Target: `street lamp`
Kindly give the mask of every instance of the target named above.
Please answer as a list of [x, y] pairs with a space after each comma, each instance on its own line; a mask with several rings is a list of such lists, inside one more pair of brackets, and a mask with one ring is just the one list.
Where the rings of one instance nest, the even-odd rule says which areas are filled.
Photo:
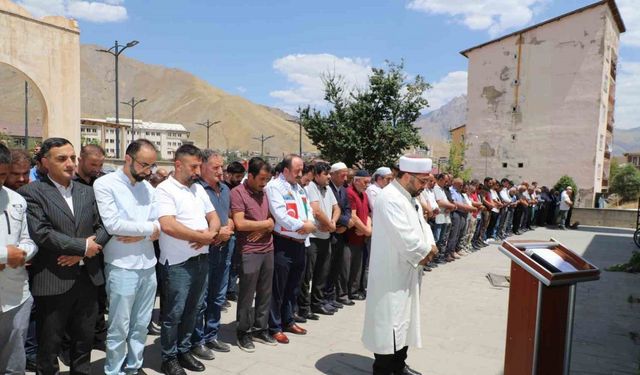
[[123, 104], [127, 105], [131, 107], [131, 141], [133, 144], [134, 140], [134, 131], [135, 107], [139, 104], [144, 102], [148, 100], [144, 98], [137, 101], [136, 102], [135, 97], [132, 97], [130, 101], [126, 102], [120, 102]]
[[287, 121], [295, 123], [299, 125], [299, 156], [302, 157], [302, 124], [300, 120], [293, 120], [287, 119]]
[[[97, 49], [96, 51], [110, 54], [114, 56], [115, 60], [115, 108], [116, 124], [119, 125], [119, 101], [118, 78], [118, 58], [121, 53], [126, 49], [134, 46], [140, 43], [136, 39], [124, 45], [118, 44], [118, 41], [116, 39], [115, 45], [108, 49]], [[116, 133], [116, 141], [115, 154], [116, 158], [119, 158], [120, 144], [120, 139], [119, 134], [120, 130], [117, 126]]]
[[203, 123], [196, 123], [196, 125], [198, 125], [206, 127], [207, 131], [207, 149], [209, 149], [209, 131], [211, 127], [221, 122], [222, 121], [218, 121], [210, 122], [208, 118], [207, 121]]
[[253, 137], [254, 140], [257, 140], [261, 142], [261, 156], [264, 156], [264, 142], [274, 137], [273, 135], [265, 137], [262, 133], [260, 137]]

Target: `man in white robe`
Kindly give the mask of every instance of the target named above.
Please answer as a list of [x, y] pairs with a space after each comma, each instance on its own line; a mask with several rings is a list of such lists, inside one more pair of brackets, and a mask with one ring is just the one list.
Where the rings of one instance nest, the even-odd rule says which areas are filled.
[[425, 187], [432, 165], [431, 159], [406, 157], [400, 159], [399, 167], [400, 171], [395, 180], [385, 187], [377, 197], [374, 209], [371, 254], [364, 326], [362, 339], [366, 348], [374, 353], [375, 357], [373, 368], [373, 375], [414, 375], [419, 373], [405, 364], [408, 347], [421, 347], [420, 322], [420, 289], [423, 267], [438, 253], [431, 229], [423, 217], [422, 207], [416, 199]]

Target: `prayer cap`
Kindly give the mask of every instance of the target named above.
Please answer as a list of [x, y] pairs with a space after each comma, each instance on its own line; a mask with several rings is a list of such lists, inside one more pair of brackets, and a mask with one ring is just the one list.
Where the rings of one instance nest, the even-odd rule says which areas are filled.
[[399, 163], [399, 170], [403, 172], [414, 173], [421, 173], [423, 174], [430, 173], [432, 169], [432, 160], [428, 158], [424, 158], [401, 156]]
[[349, 169], [348, 168], [345, 163], [342, 162], [338, 162], [332, 165], [331, 166], [330, 173], [333, 173], [340, 170], [347, 169]]

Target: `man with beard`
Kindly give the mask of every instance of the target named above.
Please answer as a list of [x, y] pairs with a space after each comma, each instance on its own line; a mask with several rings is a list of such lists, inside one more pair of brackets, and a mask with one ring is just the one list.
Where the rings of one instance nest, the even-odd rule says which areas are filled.
[[417, 199], [425, 187], [432, 164], [430, 159], [403, 156], [400, 160], [398, 177], [377, 197], [376, 212], [373, 218], [373, 233], [371, 250], [370, 275], [362, 340], [366, 348], [376, 354], [373, 369], [373, 375], [411, 375], [420, 374], [405, 364], [408, 347], [421, 347], [420, 319], [420, 291], [423, 268], [437, 253], [434, 238], [429, 226], [424, 219], [422, 209]]
[[174, 161], [175, 173], [156, 188], [157, 209], [161, 230], [159, 241], [160, 247], [161, 276], [163, 305], [161, 323], [162, 371], [168, 375], [185, 375], [184, 369], [201, 372], [205, 370], [205, 366], [191, 354], [191, 336], [194, 329], [198, 311], [204, 300], [204, 292], [207, 284], [209, 263], [208, 259], [209, 245], [214, 242], [220, 228], [220, 221], [210, 200], [202, 185], [196, 183], [200, 178], [202, 159], [202, 153], [195, 145], [186, 144], [179, 147], [175, 154]]
[[25, 150], [19, 149], [13, 149], [11, 152], [11, 163], [9, 172], [4, 183], [4, 186], [15, 191], [16, 191], [21, 187], [29, 183], [30, 161], [29, 154]]
[[155, 271], [156, 259], [152, 242], [159, 237], [160, 231], [154, 199], [155, 190], [146, 179], [156, 168], [157, 151], [154, 144], [144, 139], [137, 139], [126, 148], [125, 162], [123, 168], [97, 179], [94, 184], [94, 190], [101, 218], [106, 230], [113, 236], [105, 245], [104, 252], [106, 288], [109, 304], [109, 313], [104, 374], [116, 375], [122, 372], [142, 374], [143, 355], [147, 334], [147, 329], [154, 305], [157, 284]]
[[80, 156], [78, 159], [78, 164], [74, 180], [85, 185], [92, 186], [96, 179], [103, 174], [102, 170], [105, 158], [105, 152], [100, 146], [92, 144], [87, 144], [81, 148]]

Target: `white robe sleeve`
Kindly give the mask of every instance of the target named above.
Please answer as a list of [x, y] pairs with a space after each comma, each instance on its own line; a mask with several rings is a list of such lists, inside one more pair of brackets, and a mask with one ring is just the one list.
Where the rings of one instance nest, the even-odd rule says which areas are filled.
[[[419, 263], [428, 255], [431, 250], [431, 246], [424, 241], [419, 231], [413, 226], [405, 210], [397, 202], [389, 201], [385, 208], [387, 211], [387, 216], [390, 222], [390, 227], [387, 229], [391, 236], [397, 240], [399, 244], [397, 248], [399, 252], [399, 256], [407, 261], [415, 268], [419, 267]], [[429, 228], [425, 228], [427, 232], [430, 232]], [[430, 237], [433, 241], [433, 236]]]

